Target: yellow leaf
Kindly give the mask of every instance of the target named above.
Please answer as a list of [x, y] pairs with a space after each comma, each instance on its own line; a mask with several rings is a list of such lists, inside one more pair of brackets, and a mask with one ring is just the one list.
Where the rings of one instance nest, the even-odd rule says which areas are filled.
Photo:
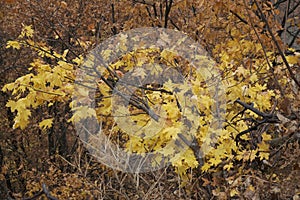
[[252, 74], [250, 77], [250, 81], [252, 82], [256, 82], [258, 79], [258, 78], [256, 74]]
[[24, 98], [19, 99], [16, 103], [16, 101], [10, 100], [7, 102], [6, 107], [10, 107], [11, 108], [11, 112], [14, 112], [16, 110], [19, 112], [21, 112], [26, 109], [26, 105], [27, 106], [29, 102], [28, 103], [28, 99]]
[[233, 169], [233, 163], [231, 162], [227, 164], [223, 167], [223, 169], [229, 171], [232, 167]]
[[174, 54], [171, 52], [167, 50], [163, 50], [161, 53], [161, 57], [168, 61], [172, 61]]
[[207, 163], [205, 163], [201, 168], [202, 171], [206, 172], [210, 169], [211, 165]]
[[6, 105], [6, 107], [10, 107], [11, 108], [11, 112], [13, 112], [18, 108], [16, 108], [17, 106], [17, 102], [13, 101], [14, 100], [9, 100]]
[[175, 148], [173, 147], [168, 146], [168, 147], [163, 148], [161, 152], [164, 156], [168, 156], [173, 154], [175, 152]]
[[33, 37], [33, 34], [34, 32], [32, 28], [32, 25], [28, 25], [30, 26], [23, 26], [23, 29], [21, 33], [22, 36]]
[[137, 77], [141, 77], [143, 79], [147, 76], [147, 72], [146, 74], [145, 69], [141, 68], [137, 68], [133, 70], [135, 71], [132, 73], [132, 76]]
[[220, 157], [218, 155], [217, 157], [213, 158], [212, 157], [209, 161], [211, 164], [215, 166], [219, 165], [222, 161]]
[[67, 50], [64, 50], [62, 57], [65, 58], [66, 58], [67, 55], [69, 51], [69, 49], [65, 49]]
[[82, 106], [78, 107], [72, 108], [72, 111], [75, 111], [73, 115], [68, 121], [69, 122], [78, 122], [82, 119], [85, 119], [89, 117], [95, 117], [96, 119], [96, 113], [94, 109], [87, 106]]
[[248, 190], [249, 190], [254, 192], [255, 191], [255, 187], [254, 187], [251, 185], [249, 185], [247, 189]]
[[289, 64], [294, 65], [292, 64], [297, 64], [299, 61], [299, 57], [297, 56], [286, 56], [286, 58]]
[[239, 194], [237, 190], [236, 189], [232, 189], [230, 192], [230, 196], [232, 197]]
[[10, 48], [11, 47], [15, 49], [20, 49], [21, 47], [20, 43], [17, 41], [8, 41], [7, 44], [6, 48]]
[[30, 110], [26, 109], [24, 109], [20, 111], [19, 112], [17, 115], [14, 120], [15, 122], [13, 126], [13, 129], [15, 129], [19, 127], [22, 129], [23, 129], [27, 126], [29, 122], [29, 118], [31, 115], [31, 114]]
[[268, 141], [272, 139], [271, 135], [266, 133], [265, 131], [262, 135], [263, 139], [263, 141]]
[[46, 119], [39, 123], [39, 127], [43, 130], [47, 130], [45, 129], [53, 127], [52, 126], [53, 118], [48, 118], [50, 119]]
[[101, 54], [105, 60], [108, 60], [112, 53], [112, 50], [104, 50]]
[[266, 143], [264, 141], [262, 142], [257, 145], [259, 149], [259, 151], [269, 151], [269, 147], [270, 145]]
[[3, 88], [2, 89], [3, 92], [12, 91], [15, 87], [15, 83], [8, 83], [10, 84], [5, 84]]
[[80, 56], [73, 59], [72, 61], [76, 63], [77, 65], [81, 65], [83, 62], [83, 58], [80, 54]]
[[269, 153], [267, 152], [260, 152], [259, 154], [260, 160], [264, 160], [262, 159], [268, 160], [269, 158]]

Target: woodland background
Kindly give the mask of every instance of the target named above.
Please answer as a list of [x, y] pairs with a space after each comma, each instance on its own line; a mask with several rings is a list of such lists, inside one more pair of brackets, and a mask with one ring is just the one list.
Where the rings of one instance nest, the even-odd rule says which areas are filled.
[[[187, 179], [183, 185], [181, 178], [174, 170], [172, 166], [155, 172], [143, 174], [132, 174], [116, 171], [106, 167], [90, 156], [74, 133], [73, 125], [67, 122], [71, 113], [66, 103], [56, 102], [50, 109], [45, 105], [31, 111], [30, 123], [25, 129], [13, 128], [15, 115], [6, 105], [11, 96], [9, 92], [1, 91], [0, 100], [1, 107], [0, 114], [0, 199], [7, 199], [295, 199], [300, 199], [300, 175], [299, 150], [300, 102], [299, 91], [300, 73], [299, 62], [300, 46], [300, 0], [256, 0], [252, 1], [242, 0], [194, 1], [161, 0], [157, 1], [147, 0], [120, 1], [96, 0], [67, 0], [63, 1], [45, 0], [1, 0], [0, 7], [0, 87], [15, 81], [19, 77], [27, 74], [29, 65], [38, 56], [31, 48], [7, 49], [7, 41], [16, 39], [22, 30], [22, 25], [31, 25], [35, 32], [34, 40], [42, 42], [57, 52], [61, 53], [68, 48], [67, 60], [71, 60], [81, 55], [85, 55], [103, 40], [123, 31], [139, 27], [162, 27], [180, 30], [186, 33], [201, 44], [218, 63], [224, 63], [224, 57], [220, 56], [222, 52], [226, 52], [229, 60], [234, 60], [229, 66], [229, 71], [237, 71], [241, 65], [248, 71], [252, 60], [266, 60], [263, 50], [274, 52], [271, 62], [271, 66], [265, 74], [268, 89], [276, 91], [279, 98], [270, 102], [272, 109], [263, 112], [275, 111], [280, 122], [269, 126], [268, 131], [272, 138], [269, 142], [269, 159], [244, 159], [234, 162], [230, 170], [223, 170], [224, 163], [219, 164], [207, 172], [203, 172], [200, 167], [187, 171]], [[245, 36], [255, 44], [262, 46], [262, 50], [245, 55], [242, 48], [237, 47]], [[48, 115], [55, 115], [55, 124], [46, 132], [41, 130], [38, 123]], [[261, 130], [259, 126], [252, 134], [258, 134]], [[45, 58], [45, 62], [52, 63], [49, 59]], [[256, 3], [261, 9], [254, 8]], [[243, 62], [239, 62], [238, 58], [242, 58]]]

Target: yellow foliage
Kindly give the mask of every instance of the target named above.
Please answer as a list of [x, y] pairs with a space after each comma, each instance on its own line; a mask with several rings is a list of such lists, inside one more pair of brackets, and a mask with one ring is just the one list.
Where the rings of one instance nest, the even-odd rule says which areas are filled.
[[54, 118], [48, 118], [50, 119], [46, 119], [39, 123], [39, 127], [43, 130], [45, 130], [52, 127], [52, 123]]
[[[155, 151], [161, 156], [154, 157], [156, 161], [161, 161], [163, 157], [169, 157], [178, 174], [186, 178], [187, 169], [196, 168], [199, 164], [193, 151], [178, 135], [182, 134], [188, 138], [194, 137], [205, 154], [205, 163], [201, 168], [204, 172], [217, 167], [223, 162], [227, 162], [223, 169], [230, 171], [234, 166], [234, 160], [253, 161], [257, 155], [261, 160], [268, 158], [269, 145], [264, 141], [271, 140], [270, 135], [263, 133], [263, 142], [259, 144], [257, 149], [241, 148], [233, 141], [237, 134], [249, 128], [249, 124], [235, 115], [241, 110], [233, 103], [237, 98], [248, 103], [254, 103], [254, 106], [263, 111], [271, 110], [272, 104], [272, 99], [276, 98], [275, 92], [269, 89], [265, 77], [269, 70], [269, 66], [264, 55], [263, 46], [248, 35], [253, 34], [247, 26], [244, 27], [231, 22], [221, 23], [215, 15], [210, 19], [231, 38], [214, 41], [215, 37], [209, 28], [200, 25], [197, 29], [206, 34], [208, 43], [214, 43], [212, 53], [218, 62], [216, 66], [206, 55], [196, 55], [193, 63], [189, 63], [170, 49], [159, 49], [152, 46], [147, 49], [141, 49], [137, 46], [133, 47], [133, 51], [119, 57], [107, 66], [97, 63], [99, 56], [107, 62], [120, 53], [127, 52], [131, 41], [139, 41], [139, 37], [130, 38], [124, 33], [119, 34], [119, 41], [115, 44], [119, 52], [113, 52], [111, 45], [97, 54], [91, 54], [84, 60], [82, 55], [70, 61], [67, 60], [69, 50], [67, 49], [59, 53], [43, 43], [39, 43], [32, 39], [34, 32], [31, 26], [24, 26], [18, 39], [14, 41], [8, 41], [6, 48], [20, 49], [27, 46], [37, 53], [38, 58], [31, 63], [30, 74], [21, 77], [13, 83], [6, 84], [1, 91], [10, 92], [15, 96], [5, 104], [13, 112], [17, 111], [14, 128], [24, 128], [29, 124], [30, 110], [45, 104], [50, 107], [56, 101], [64, 102], [71, 101], [70, 106], [73, 112], [72, 117], [67, 121], [75, 123], [90, 117], [106, 120], [103, 129], [108, 133], [122, 136], [123, 140], [121, 146], [125, 146], [128, 153], [138, 153], [142, 155]], [[125, 77], [130, 86], [122, 85], [122, 90], [129, 92], [131, 97], [127, 100], [144, 106], [158, 115], [160, 120], [156, 121], [143, 109], [113, 101], [117, 94], [113, 94], [112, 87]], [[164, 31], [157, 42], [159, 45], [170, 44], [183, 44], [187, 41], [185, 37], [175, 41]], [[162, 76], [175, 76], [157, 85], [142, 84], [144, 79], [151, 77], [154, 81]], [[230, 8], [224, 4], [203, 1], [203, 4], [215, 7], [217, 13], [221, 14]], [[95, 102], [95, 109], [88, 106], [92, 101], [91, 93], [88, 88], [96, 88], [98, 102]], [[49, 118], [39, 123], [40, 128], [44, 130], [52, 126], [53, 118]], [[286, 56], [289, 64], [295, 64], [299, 61], [297, 56]], [[220, 113], [216, 108], [221, 101], [226, 101], [226, 106], [221, 107], [227, 113]], [[215, 81], [213, 70], [219, 71], [222, 82]], [[223, 84], [226, 91], [215, 91], [216, 84]], [[266, 52], [267, 59], [275, 59], [273, 52]], [[245, 112], [246, 117], [257, 118], [256, 114]], [[45, 63], [44, 57], [51, 60], [52, 64]], [[241, 139], [250, 140], [246, 133]], [[231, 196], [237, 195], [236, 191], [230, 191]], [[127, 72], [132, 72], [130, 77], [125, 76]], [[88, 77], [90, 81], [85, 82], [84, 76]], [[228, 19], [233, 19], [234, 15], [228, 15]], [[174, 75], [175, 72], [180, 72], [181, 76]], [[123, 27], [131, 27], [127, 22]], [[71, 99], [74, 93], [77, 99]], [[118, 127], [110, 129], [112, 124]], [[101, 79], [95, 70], [102, 75]], [[239, 13], [241, 17], [246, 18], [243, 14]], [[90, 71], [88, 75], [83, 72]], [[76, 68], [82, 69], [75, 72]], [[281, 78], [280, 83], [285, 82]], [[92, 78], [97, 75], [98, 79]], [[222, 100], [223, 95], [227, 98]], [[79, 80], [76, 84], [75, 79]]]
[[8, 41], [7, 44], [6, 48], [10, 48], [11, 47], [15, 49], [20, 49], [21, 48], [21, 44], [17, 41]]

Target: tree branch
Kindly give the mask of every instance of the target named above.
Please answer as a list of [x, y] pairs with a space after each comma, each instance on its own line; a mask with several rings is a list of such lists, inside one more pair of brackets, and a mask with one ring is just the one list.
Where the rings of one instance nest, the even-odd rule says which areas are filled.
[[253, 107], [253, 106], [251, 103], [250, 105], [238, 99], [234, 102], [237, 103], [243, 106], [244, 108], [244, 110], [242, 111], [249, 110], [255, 113], [263, 118], [262, 120], [254, 120], [256, 124], [248, 129], [241, 132], [237, 134], [235, 140], [238, 146], [238, 142], [241, 140], [240, 137], [245, 134], [258, 129], [260, 125], [270, 123], [279, 123], [280, 121], [276, 115], [272, 113], [264, 113]]
[[165, 13], [164, 28], [167, 28], [167, 26], [169, 18], [169, 14], [172, 6], [173, 0], [170, 0], [169, 4], [168, 5], [168, 0], [165, 0], [165, 7], [166, 5]]
[[300, 87], [300, 83], [299, 82], [296, 78], [283, 52], [281, 49], [281, 48], [273, 33], [265, 16], [263, 13], [261, 8], [257, 1], [258, 0], [254, 0], [255, 5], [256, 5], [259, 12], [263, 21], [264, 22], [265, 22], [266, 27], [272, 38], [273, 42], [274, 42], [281, 57], [285, 65], [286, 66], [291, 77], [294, 81], [298, 87]]
[[248, 24], [248, 22], [236, 13], [231, 10], [230, 9], [230, 13], [231, 13], [235, 16], [242, 22], [246, 24]]

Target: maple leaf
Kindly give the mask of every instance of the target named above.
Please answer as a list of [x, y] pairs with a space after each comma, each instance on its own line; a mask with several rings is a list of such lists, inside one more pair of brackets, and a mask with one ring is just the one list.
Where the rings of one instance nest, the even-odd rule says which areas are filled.
[[252, 162], [256, 157], [257, 149], [252, 151], [251, 152], [249, 160]]
[[286, 56], [286, 58], [288, 62], [290, 65], [297, 64], [299, 61], [300, 60], [300, 56]]
[[270, 145], [263, 141], [264, 142], [262, 142], [258, 144], [257, 143], [259, 154], [260, 161], [261, 160], [265, 159], [268, 160], [269, 158], [269, 154], [268, 150], [269, 152], [269, 147]]
[[25, 104], [26, 99], [25, 98], [21, 98], [23, 99], [19, 99], [16, 103], [16, 101], [10, 100], [7, 102], [6, 106], [11, 108], [11, 112], [18, 111], [18, 112], [22, 111], [21, 112], [26, 109], [26, 102]]
[[11, 108], [11, 112], [13, 112], [17, 109], [16, 106], [17, 108], [17, 103], [16, 102], [12, 100], [8, 100], [7, 104], [6, 102], [6, 107], [10, 107]]
[[161, 45], [162, 46], [166, 46], [170, 44], [171, 40], [171, 39], [167, 33], [166, 32], [162, 32], [160, 35], [159, 40], [158, 38], [157, 44]]
[[74, 111], [74, 113], [72, 117], [68, 120], [68, 122], [72, 122], [74, 123], [78, 122], [82, 119], [85, 119], [89, 117], [95, 117], [96, 119], [96, 113], [94, 109], [87, 106], [80, 106], [78, 107], [72, 108], [72, 111]]
[[15, 41], [11, 40], [13, 41], [8, 41], [7, 44], [6, 48], [10, 48], [11, 47], [15, 49], [20, 49], [21, 48], [21, 44], [17, 41]]
[[266, 133], [265, 131], [262, 135], [263, 139], [263, 141], [268, 141], [272, 139], [272, 136], [271, 135]]
[[[108, 60], [110, 57], [112, 53], [112, 50], [106, 50], [104, 51], [103, 51], [101, 55], [102, 55], [105, 60]], [[94, 63], [92, 60], [92, 65], [93, 67]]]
[[231, 189], [230, 192], [230, 197], [232, 197], [238, 195], [240, 193], [235, 189]]
[[268, 160], [269, 158], [269, 153], [265, 152], [259, 152], [259, 154], [260, 160], [264, 160], [262, 159]]
[[217, 156], [215, 157], [210, 159], [209, 161], [211, 164], [212, 165], [216, 166], [222, 162], [221, 158], [219, 157], [221, 156]]
[[39, 127], [43, 130], [45, 130], [52, 127], [53, 119], [54, 118], [48, 118], [50, 119], [46, 119], [39, 123]]
[[159, 65], [153, 65], [152, 69], [150, 71], [151, 75], [157, 76], [161, 74], [163, 70], [161, 66]]
[[27, 25], [23, 25], [23, 29], [21, 33], [21, 36], [33, 37], [34, 30], [32, 29], [32, 25], [26, 26]]
[[135, 71], [132, 73], [132, 76], [137, 77], [141, 77], [143, 79], [147, 76], [147, 72], [146, 74], [145, 69], [141, 68], [137, 68], [133, 70]]
[[21, 111], [20, 109], [14, 120], [15, 124], [14, 122], [13, 128], [15, 129], [19, 127], [24, 130], [29, 123], [29, 118], [31, 115], [31, 111], [27, 109], [22, 109]]
[[170, 146], [163, 148], [160, 152], [165, 156], [173, 155], [175, 152], [175, 148], [171, 146]]
[[201, 168], [202, 171], [207, 172], [211, 167], [211, 165], [210, 164], [206, 162], [205, 164], [204, 162], [204, 164]]
[[83, 63], [83, 56], [81, 55], [77, 57], [72, 60], [74, 62], [79, 66], [80, 65]]
[[230, 162], [224, 166], [223, 169], [229, 171], [230, 171], [231, 168], [233, 168], [233, 164], [234, 163]]

